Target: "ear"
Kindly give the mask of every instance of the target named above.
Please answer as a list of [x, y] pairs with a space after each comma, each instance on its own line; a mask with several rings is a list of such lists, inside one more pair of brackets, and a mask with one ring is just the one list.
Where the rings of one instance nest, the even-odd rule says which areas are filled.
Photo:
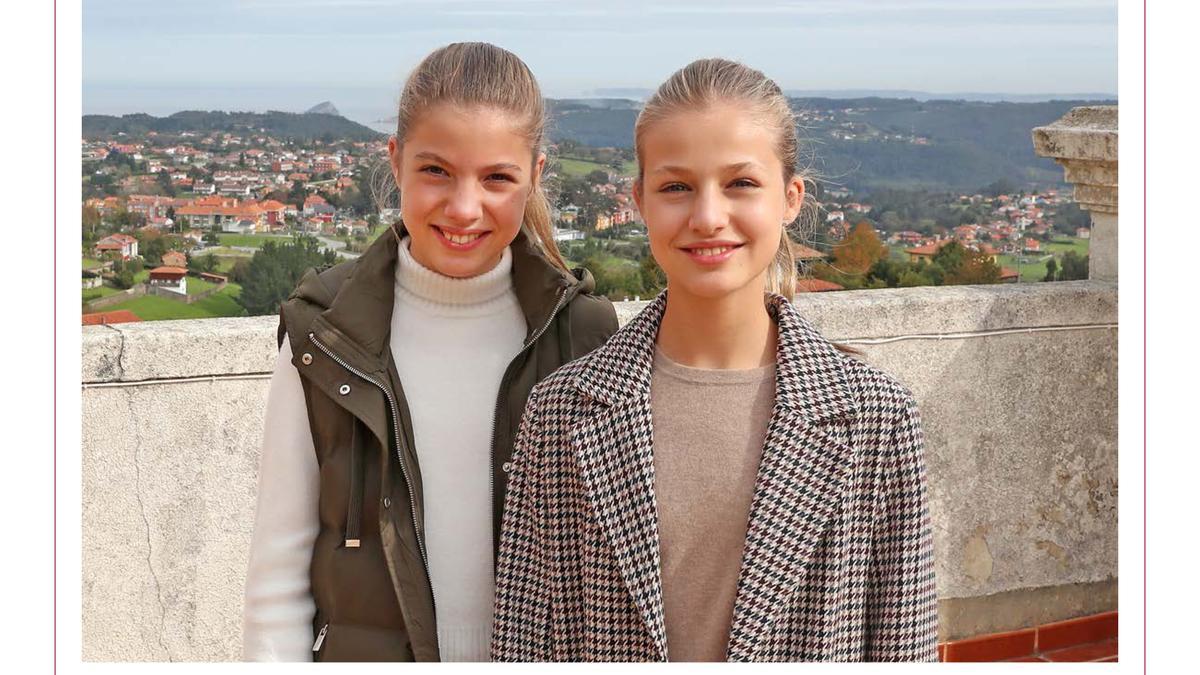
[[395, 135], [389, 137], [387, 146], [392, 174], [398, 187], [401, 182], [402, 148]]
[[[640, 177], [635, 180], [632, 191], [635, 204], [638, 210], [639, 214], [643, 214], [642, 201], [643, 195], [643, 181]], [[643, 215], [642, 215], [643, 223], [645, 219]]]
[[785, 214], [786, 222], [790, 223], [798, 217], [804, 200], [805, 192], [804, 182], [802, 177], [798, 175], [793, 175], [786, 185], [786, 207]]
[[546, 153], [539, 153], [534, 163], [532, 178], [532, 185], [535, 189], [540, 186], [541, 181], [546, 160]]

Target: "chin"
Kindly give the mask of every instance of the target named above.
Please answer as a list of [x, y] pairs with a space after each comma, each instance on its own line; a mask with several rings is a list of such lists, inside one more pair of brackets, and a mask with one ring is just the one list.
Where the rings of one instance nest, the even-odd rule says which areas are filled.
[[445, 276], [457, 278], [467, 278], [477, 276], [488, 271], [493, 268], [487, 264], [495, 258], [488, 256], [482, 255], [473, 252], [467, 259], [452, 254], [448, 255], [444, 254], [438, 256], [437, 261], [438, 267], [434, 270]]
[[701, 278], [690, 278], [677, 281], [669, 280], [668, 287], [696, 298], [708, 300], [719, 300], [727, 296], [743, 291], [753, 280], [724, 278], [715, 275]]

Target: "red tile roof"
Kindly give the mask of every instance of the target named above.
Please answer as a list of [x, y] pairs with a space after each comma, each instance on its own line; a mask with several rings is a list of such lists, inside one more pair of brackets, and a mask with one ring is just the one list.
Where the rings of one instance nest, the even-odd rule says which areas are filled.
[[157, 275], [170, 276], [182, 276], [187, 274], [187, 269], [173, 266], [161, 266], [151, 270], [150, 272], [151, 278]]
[[115, 310], [117, 311], [91, 313], [82, 315], [82, 325], [103, 325], [130, 322], [139, 322], [143, 320], [128, 310]]
[[115, 233], [101, 239], [98, 243], [100, 244], [109, 243], [130, 244], [138, 242], [136, 238], [123, 233]]
[[844, 287], [836, 283], [814, 278], [805, 278], [796, 281], [796, 292], [818, 292], [842, 290]]
[[803, 245], [792, 242], [791, 246], [794, 257], [799, 260], [818, 259], [827, 257], [825, 256], [827, 255], [819, 251]]
[[949, 243], [949, 239], [940, 241], [909, 249], [905, 249], [906, 253], [917, 255], [927, 255], [931, 256], [937, 253], [938, 250], [946, 244]]
[[257, 204], [241, 204], [243, 205], [225, 206], [195, 205], [182, 207], [176, 211], [177, 215], [192, 216], [203, 216], [214, 215], [236, 217], [242, 218], [247, 217], [256, 218], [264, 212], [263, 208]]

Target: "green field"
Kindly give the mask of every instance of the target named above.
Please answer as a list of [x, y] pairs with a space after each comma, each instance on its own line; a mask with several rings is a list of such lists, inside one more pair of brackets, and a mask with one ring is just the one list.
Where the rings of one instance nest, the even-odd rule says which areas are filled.
[[[606, 165], [588, 160], [566, 157], [560, 157], [555, 160], [559, 162], [564, 174], [575, 177], [582, 177], [595, 170], [611, 171], [611, 167]], [[625, 161], [620, 173], [624, 176], [636, 176], [637, 168], [636, 162]]]
[[186, 281], [187, 295], [198, 295], [217, 286], [217, 284], [204, 280], [198, 277], [189, 276]]
[[82, 302], [86, 303], [97, 299], [110, 296], [122, 292], [118, 289], [103, 285], [99, 287], [90, 289], [84, 289], [82, 292]]
[[[1089, 252], [1089, 240], [1070, 237], [1064, 237], [1042, 245], [1042, 254], [1028, 254], [1019, 257], [1024, 261], [1019, 264], [1020, 282], [1039, 282], [1044, 279], [1046, 272], [1046, 256], [1052, 254], [1059, 262], [1059, 266], [1061, 270], [1061, 260], [1065, 253], [1072, 251], [1081, 256], [1087, 256]], [[1016, 270], [1018, 266], [1017, 257], [1010, 255], [998, 255], [997, 260], [1000, 265]]]
[[1073, 238], [1056, 239], [1043, 245], [1043, 250], [1053, 253], [1060, 257], [1068, 251], [1074, 251], [1079, 255], [1083, 256], [1088, 255], [1090, 240], [1086, 239]]
[[82, 259], [82, 269], [87, 270], [94, 269], [103, 266], [105, 263], [102, 261], [86, 257]]
[[227, 233], [229, 234], [218, 234], [219, 243], [224, 246], [234, 246], [258, 248], [268, 241], [275, 241], [279, 242], [291, 240], [290, 236], [271, 235], [263, 234], [254, 234], [248, 235]]
[[[129, 310], [144, 321], [244, 316], [246, 312], [235, 300], [241, 289], [237, 284], [229, 283], [222, 292], [189, 305], [181, 302], [158, 296], [144, 296], [130, 301], [107, 307], [103, 311]], [[190, 288], [193, 279], [189, 278], [188, 284]]]
[[251, 257], [253, 253], [240, 250], [225, 246], [207, 247], [201, 252], [192, 254], [192, 258], [201, 258], [206, 255], [214, 255], [220, 257], [224, 256], [243, 257]]
[[217, 264], [216, 273], [225, 274], [229, 272], [236, 263], [243, 260], [248, 261], [252, 258], [250, 256], [242, 255], [235, 256], [231, 255], [222, 255], [217, 257]]
[[1045, 255], [1038, 256], [1034, 255], [1021, 256], [1021, 260], [1026, 261], [1018, 264], [1017, 257], [1005, 254], [997, 255], [997, 262], [1000, 266], [1020, 271], [1020, 282], [1039, 282], [1044, 279], [1046, 272], [1046, 263], [1039, 259]]

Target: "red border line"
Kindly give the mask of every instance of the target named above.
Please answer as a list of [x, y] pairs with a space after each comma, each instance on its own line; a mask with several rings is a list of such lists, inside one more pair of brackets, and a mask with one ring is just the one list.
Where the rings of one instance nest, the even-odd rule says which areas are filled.
[[1147, 224], [1148, 185], [1147, 178], [1148, 167], [1147, 161], [1147, 131], [1148, 127], [1147, 108], [1147, 18], [1146, 1], [1143, 5], [1143, 222], [1142, 230], [1143, 234], [1143, 673], [1147, 672], [1148, 652], [1147, 609], [1148, 605], [1147, 532], [1147, 430], [1148, 426], [1146, 397], [1147, 387]]
[[52, 169], [54, 173], [52, 219], [52, 267], [54, 278], [52, 285], [52, 327], [53, 331], [52, 342], [52, 401], [53, 405], [52, 420], [54, 426], [52, 434], [52, 466], [53, 484], [52, 493], [54, 502], [52, 510], [53, 522], [52, 530], [53, 534], [52, 553], [53, 557], [52, 572], [53, 589], [52, 598], [53, 605], [52, 612], [53, 635], [52, 642], [52, 672], [57, 673], [57, 334], [57, 258], [56, 254], [57, 232], [57, 0], [54, 1], [52, 11], [53, 37], [52, 41], [53, 53], [52, 61], [54, 90], [52, 94], [53, 108], [52, 128], [53, 132], [52, 146], [53, 150]]

